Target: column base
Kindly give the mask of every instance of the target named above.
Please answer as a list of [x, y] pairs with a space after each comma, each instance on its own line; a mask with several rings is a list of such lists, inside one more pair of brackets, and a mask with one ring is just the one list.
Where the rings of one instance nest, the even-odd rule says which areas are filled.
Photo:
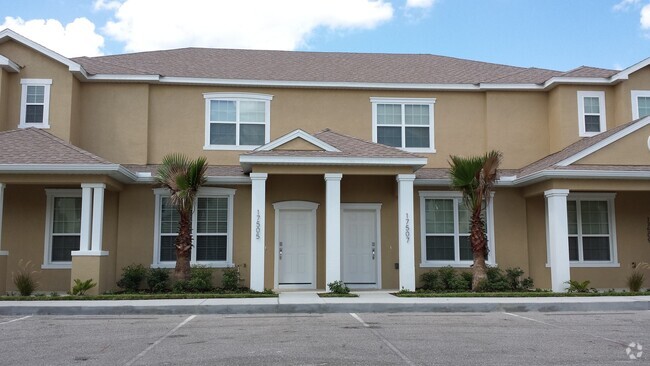
[[74, 285], [74, 280], [77, 279], [84, 281], [91, 279], [98, 284], [87, 292], [88, 295], [95, 295], [103, 293], [112, 288], [108, 272], [109, 268], [109, 262], [108, 252], [73, 252], [71, 269], [70, 290]]

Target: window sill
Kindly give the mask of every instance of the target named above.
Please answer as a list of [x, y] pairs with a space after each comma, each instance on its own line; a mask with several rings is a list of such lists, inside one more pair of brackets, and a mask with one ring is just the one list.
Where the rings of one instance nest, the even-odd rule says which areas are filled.
[[[426, 262], [420, 263], [420, 268], [438, 268], [445, 267], [449, 266], [457, 268], [471, 268], [474, 262], [457, 262], [443, 261], [438, 262]], [[496, 263], [488, 262], [486, 260], [486, 265], [491, 266], [496, 266]]]
[[[620, 268], [620, 263], [610, 262], [570, 262], [570, 268]], [[550, 264], [547, 263], [545, 267], [550, 268]]]
[[[218, 262], [191, 262], [191, 266], [198, 265], [204, 266], [210, 268], [229, 268], [234, 267], [234, 263]], [[175, 268], [176, 262], [164, 262], [162, 263], [154, 263], [150, 265], [150, 268]]]
[[436, 153], [436, 149], [434, 148], [398, 148], [401, 150], [411, 153]]
[[224, 151], [234, 151], [251, 151], [256, 149], [260, 147], [261, 145], [226, 145], [204, 145], [203, 150]]
[[30, 124], [24, 123], [20, 123], [18, 126], [19, 129], [33, 128], [44, 129], [49, 129], [50, 127], [49, 123], [28, 123]]
[[579, 134], [579, 137], [592, 137], [604, 132], [606, 131], [601, 131], [599, 132], [584, 132]]
[[9, 252], [7, 251], [1, 251], [0, 249], [0, 256], [8, 256], [9, 254]]
[[78, 256], [82, 257], [85, 256], [108, 256], [110, 252], [106, 251], [72, 251], [71, 254], [73, 257]]
[[67, 262], [65, 263], [50, 263], [41, 265], [41, 269], [71, 269], [72, 265], [72, 264]]

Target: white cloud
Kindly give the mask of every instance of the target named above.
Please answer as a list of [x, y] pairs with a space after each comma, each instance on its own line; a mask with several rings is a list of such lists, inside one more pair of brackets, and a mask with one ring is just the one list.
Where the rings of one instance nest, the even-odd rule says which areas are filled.
[[[436, 0], [407, 0], [406, 5], [407, 8], [428, 8], [432, 7], [435, 1]], [[629, 0], [623, 0], [626, 1], [631, 1]]]
[[55, 19], [34, 19], [26, 21], [21, 18], [5, 17], [4, 23], [0, 24], [0, 29], [9, 28], [18, 33], [66, 57], [85, 56], [97, 56], [103, 54], [101, 49], [104, 45], [104, 38], [95, 32], [95, 26], [91, 21], [86, 18], [77, 18], [64, 26], [61, 22]]
[[646, 4], [642, 9], [641, 12], [641, 16], [640, 20], [641, 28], [645, 30], [650, 30], [650, 4]]
[[117, 9], [121, 6], [122, 2], [115, 0], [95, 0], [94, 5], [93, 5], [95, 10], [113, 10]]
[[641, 2], [641, 0], [621, 0], [620, 2], [613, 6], [613, 10], [616, 11], [625, 11]]
[[384, 0], [251, 0], [223, 1], [185, 0], [181, 2], [174, 0], [158, 0], [152, 8], [152, 2], [145, 0], [125, 0], [115, 11], [114, 20], [108, 22], [103, 29], [108, 36], [125, 43], [125, 51], [139, 51], [194, 46], [293, 50], [304, 44], [310, 35], [318, 28], [339, 31], [366, 29], [371, 29], [391, 19], [393, 15], [393, 6]]

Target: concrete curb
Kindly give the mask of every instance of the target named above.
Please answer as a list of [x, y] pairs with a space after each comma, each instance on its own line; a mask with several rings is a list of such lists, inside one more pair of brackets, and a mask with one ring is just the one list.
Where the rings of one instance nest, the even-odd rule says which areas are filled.
[[540, 303], [530, 302], [510, 303], [494, 302], [472, 303], [340, 303], [314, 304], [310, 303], [302, 304], [244, 304], [190, 305], [139, 305], [134, 300], [134, 305], [98, 306], [68, 305], [63, 306], [49, 305], [41, 306], [19, 305], [15, 306], [4, 304], [0, 308], [0, 315], [10, 316], [39, 315], [139, 315], [143, 314], [162, 315], [193, 314], [279, 314], [302, 313], [394, 313], [423, 312], [441, 313], [512, 312], [589, 312], [612, 311], [639, 311], [650, 310], [650, 301], [600, 302], [552, 302]]

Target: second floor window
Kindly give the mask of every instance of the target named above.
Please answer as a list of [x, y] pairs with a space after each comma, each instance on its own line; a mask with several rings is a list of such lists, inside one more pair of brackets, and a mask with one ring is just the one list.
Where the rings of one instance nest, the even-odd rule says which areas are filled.
[[26, 128], [30, 127], [43, 128], [49, 128], [49, 113], [50, 91], [50, 87], [53, 82], [49, 79], [21, 79], [22, 90], [21, 97], [20, 122], [19, 128]]
[[222, 150], [251, 150], [265, 144], [270, 141], [270, 107], [271, 95], [240, 93], [205, 93], [206, 105], [205, 149]]
[[415, 98], [402, 99], [382, 98], [371, 98], [373, 121], [373, 142], [395, 147], [414, 152], [435, 152], [434, 143], [434, 108], [435, 99]]
[[632, 90], [632, 114], [634, 120], [645, 117], [650, 115], [650, 90]]
[[605, 92], [601, 91], [578, 91], [578, 103], [579, 125], [579, 137], [588, 137], [593, 136], [606, 130]]

